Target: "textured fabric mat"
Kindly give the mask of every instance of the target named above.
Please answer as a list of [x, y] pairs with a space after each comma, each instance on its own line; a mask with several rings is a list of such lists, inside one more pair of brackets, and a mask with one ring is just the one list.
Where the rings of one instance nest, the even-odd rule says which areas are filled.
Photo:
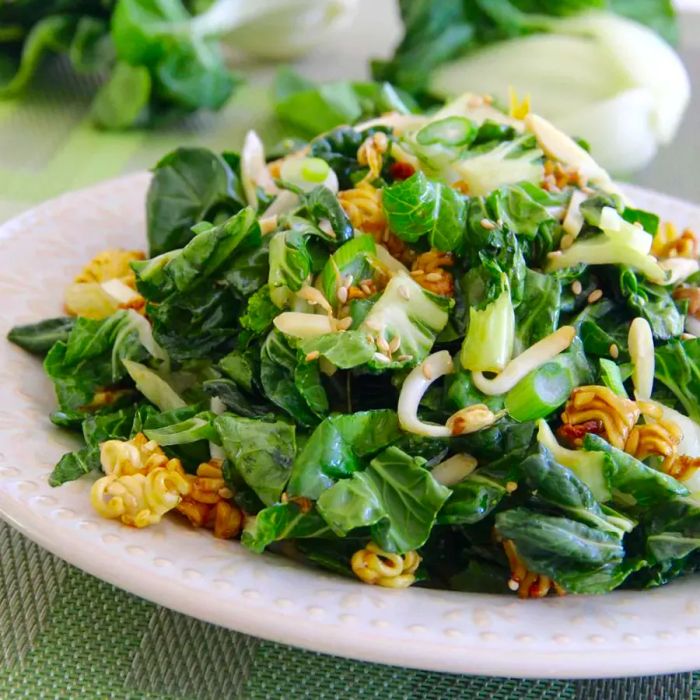
[[359, 697], [365, 700], [619, 700], [687, 700], [700, 697], [700, 674], [599, 681], [524, 681], [474, 676], [459, 676], [368, 664], [300, 650], [216, 627], [143, 601], [77, 570], [37, 546], [0, 521], [0, 696], [3, 700], [28, 699], [90, 699], [217, 700], [225, 698], [252, 700], [298, 699], [339, 700]]

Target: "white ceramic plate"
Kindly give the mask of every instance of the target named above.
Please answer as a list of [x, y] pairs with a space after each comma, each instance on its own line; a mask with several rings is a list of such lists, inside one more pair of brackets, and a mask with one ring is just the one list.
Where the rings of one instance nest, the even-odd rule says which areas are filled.
[[[252, 554], [236, 543], [224, 542], [174, 521], [139, 531], [96, 517], [88, 502], [89, 478], [51, 490], [46, 477], [61, 454], [74, 445], [71, 438], [52, 426], [46, 416], [53, 407], [53, 392], [38, 360], [0, 340], [0, 515], [35, 541], [85, 571], [150, 600], [204, 620], [247, 633], [324, 652], [366, 660], [434, 670], [525, 677], [573, 677], [648, 674], [690, 670], [700, 666], [700, 577], [648, 592], [621, 592], [602, 597], [572, 597], [520, 602], [517, 598], [410, 589], [401, 591], [374, 588], [298, 566], [277, 556]], [[143, 174], [115, 180], [49, 202], [0, 227], [1, 336], [13, 325], [60, 314], [63, 289], [90, 256], [107, 247], [144, 248], [144, 198], [149, 176]], [[644, 191], [630, 191], [636, 202], [684, 225], [700, 226], [700, 208]]]

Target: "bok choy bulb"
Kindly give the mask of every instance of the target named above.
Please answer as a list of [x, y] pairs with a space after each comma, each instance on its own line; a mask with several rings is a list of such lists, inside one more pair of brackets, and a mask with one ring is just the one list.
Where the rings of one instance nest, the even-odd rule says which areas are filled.
[[446, 97], [458, 94], [467, 89], [496, 95], [505, 99], [511, 86], [521, 93], [530, 95], [537, 111], [565, 131], [586, 139], [603, 166], [616, 174], [628, 173], [643, 167], [654, 157], [660, 145], [669, 143], [675, 135], [690, 97], [690, 82], [686, 71], [675, 51], [651, 30], [635, 22], [607, 12], [591, 12], [567, 18], [537, 16], [534, 28], [538, 33], [499, 42], [443, 65], [434, 72], [429, 89], [435, 96]]
[[514, 346], [515, 315], [510, 293], [510, 287], [507, 277], [504, 273], [501, 278], [502, 290], [498, 297], [482, 310], [471, 307], [468, 331], [461, 350], [460, 360], [464, 369], [482, 372], [501, 372], [512, 357]]
[[358, 0], [213, 0], [209, 0], [210, 8], [194, 20], [198, 33], [220, 35], [234, 48], [259, 58], [280, 60], [296, 58], [310, 51], [342, 30], [353, 17]]

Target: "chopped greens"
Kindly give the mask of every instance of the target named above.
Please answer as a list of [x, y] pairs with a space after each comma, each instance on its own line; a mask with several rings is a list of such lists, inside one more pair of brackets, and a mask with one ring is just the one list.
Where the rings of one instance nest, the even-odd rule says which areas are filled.
[[[258, 553], [270, 549], [374, 584], [399, 587], [426, 582], [429, 586], [535, 596], [551, 593], [604, 593], [622, 586], [655, 586], [695, 569], [700, 548], [700, 341], [684, 333], [699, 322], [696, 281], [668, 281], [666, 261], [692, 255], [681, 244], [668, 255], [670, 230], [655, 242], [659, 220], [653, 213], [625, 206], [611, 179], [580, 146], [540, 118], [513, 118], [488, 103], [476, 114], [468, 95], [425, 115], [403, 109], [399, 95], [356, 84], [318, 89], [286, 75], [279, 109], [302, 130], [319, 130], [366, 115], [374, 99], [394, 110], [368, 128], [341, 127], [317, 137], [270, 168], [283, 176], [272, 179], [259, 138], [248, 136], [256, 155], [215, 154], [200, 148], [178, 149], [157, 163], [146, 203], [149, 254], [110, 277], [112, 250], [88, 264], [85, 275], [120, 298], [94, 317], [54, 318], [13, 328], [7, 338], [42, 361], [56, 392], [55, 425], [82, 433], [83, 445], [62, 457], [49, 478], [54, 486], [103, 470], [93, 489], [94, 508], [127, 524], [154, 525], [168, 509]], [[163, 513], [140, 486], [148, 479], [149, 488], [165, 489]], [[128, 505], [108, 506], [126, 488], [139, 508]], [[148, 51], [154, 38], [146, 34], [130, 51]], [[302, 119], [309, 104], [319, 106], [318, 113]]]

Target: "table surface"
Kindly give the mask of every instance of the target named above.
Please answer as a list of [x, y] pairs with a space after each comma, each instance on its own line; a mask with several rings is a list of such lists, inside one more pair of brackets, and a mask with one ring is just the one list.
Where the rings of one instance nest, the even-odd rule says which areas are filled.
[[[355, 662], [299, 650], [218, 628], [145, 602], [81, 572], [34, 545], [9, 526], [0, 522], [0, 698], [15, 698], [351, 698], [492, 698], [496, 700], [635, 699], [684, 700], [700, 696], [700, 673], [660, 677], [598, 681], [524, 681], [432, 673]], [[160, 156], [179, 144], [201, 144], [217, 149], [235, 149], [251, 124], [271, 140], [282, 133], [270, 117], [266, 86], [274, 73], [274, 66], [241, 66], [252, 80], [219, 115], [194, 117], [186, 125], [159, 132], [101, 133], [91, 128], [86, 111], [96, 84], [71, 74], [62, 64], [52, 64], [43, 71], [27, 98], [19, 102], [0, 102], [0, 222], [39, 201], [106, 178], [150, 167]], [[329, 47], [299, 62], [298, 69], [315, 80], [365, 76], [367, 56], [388, 55], [399, 31], [392, 0], [361, 0], [357, 23]], [[694, 201], [700, 201], [700, 182], [695, 166], [698, 142], [696, 126], [700, 120], [700, 16], [684, 21], [682, 54], [694, 80], [695, 97], [677, 140], [635, 182]], [[688, 6], [700, 0], [684, 0]]]

